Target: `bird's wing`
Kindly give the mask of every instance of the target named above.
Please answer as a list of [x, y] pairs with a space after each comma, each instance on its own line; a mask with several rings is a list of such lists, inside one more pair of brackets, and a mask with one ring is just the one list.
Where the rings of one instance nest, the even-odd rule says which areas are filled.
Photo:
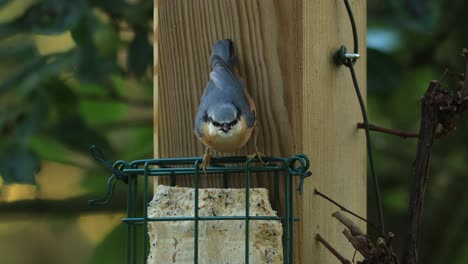
[[207, 112], [208, 108], [213, 101], [212, 100], [208, 101], [207, 98], [212, 98], [215, 100], [217, 99], [213, 97], [216, 96], [216, 87], [212, 81], [210, 80], [207, 85], [203, 93], [198, 109], [195, 119], [195, 132], [196, 134], [200, 139], [203, 135], [203, 125], [207, 120]]
[[214, 84], [220, 95], [220, 100], [226, 101], [228, 100], [241, 110], [242, 114], [245, 116], [247, 125], [249, 127], [253, 127], [256, 119], [255, 106], [252, 100], [245, 89], [243, 82], [236, 78], [236, 77], [231, 70], [221, 65], [215, 67], [210, 74], [211, 80]]

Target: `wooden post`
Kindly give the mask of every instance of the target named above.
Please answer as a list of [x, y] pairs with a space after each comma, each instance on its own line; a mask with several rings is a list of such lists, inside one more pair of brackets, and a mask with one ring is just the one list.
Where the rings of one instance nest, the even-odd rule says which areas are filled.
[[[352, 258], [354, 250], [341, 233], [344, 227], [330, 216], [337, 208], [313, 194], [313, 189], [317, 188], [356, 213], [366, 216], [366, 161], [364, 132], [357, 129], [357, 125], [362, 119], [348, 69], [343, 66], [335, 66], [332, 59], [333, 54], [342, 44], [352, 51], [352, 38], [351, 29], [343, 1], [295, 0], [284, 1], [280, 0], [155, 0], [155, 65], [154, 69], [155, 131], [155, 156], [160, 157], [175, 157], [202, 156], [203, 147], [193, 134], [193, 121], [202, 92], [209, 77], [209, 58], [212, 46], [219, 39], [230, 38], [234, 41], [240, 63], [240, 70], [256, 103], [260, 121], [258, 141], [260, 151], [267, 155], [290, 156], [296, 153], [306, 153], [311, 159], [312, 177], [306, 179], [303, 196], [297, 196], [296, 208], [301, 219], [295, 228], [296, 263], [337, 263], [333, 256], [314, 240], [317, 232], [345, 256]], [[350, 0], [358, 28], [361, 58], [355, 65], [361, 87], [365, 95], [365, 46], [366, 10], [365, 0]], [[254, 186], [273, 186], [268, 182], [253, 181]], [[253, 149], [248, 149], [234, 154], [246, 154]], [[213, 181], [211, 186], [219, 184]]]

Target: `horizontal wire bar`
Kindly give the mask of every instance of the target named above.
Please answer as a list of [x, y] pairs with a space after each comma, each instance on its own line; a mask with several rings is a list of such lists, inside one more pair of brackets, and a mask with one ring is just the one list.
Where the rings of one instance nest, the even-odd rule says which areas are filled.
[[[200, 221], [226, 220], [228, 221], [239, 220], [245, 220], [245, 216], [204, 216], [202, 217], [198, 217], [199, 222]], [[194, 221], [196, 217], [162, 217], [160, 218], [147, 218], [147, 222], [157, 222], [186, 221]], [[286, 217], [270, 216], [249, 216], [249, 220], [268, 220], [272, 221], [273, 220], [282, 221], [287, 219]], [[128, 224], [144, 224], [144, 218], [135, 217], [137, 218], [123, 218], [121, 221]], [[294, 218], [294, 221], [299, 221], [299, 218]]]
[[[168, 176], [168, 174], [177, 176], [178, 175], [188, 175], [195, 174], [195, 168], [151, 168], [148, 172], [148, 176]], [[207, 167], [204, 173], [209, 174], [230, 173], [234, 173], [245, 172], [245, 167]], [[251, 167], [250, 172], [269, 172], [280, 171], [284, 171], [287, 169], [284, 167]], [[126, 169], [123, 169], [123, 173], [129, 173], [137, 175], [143, 175], [145, 170], [142, 168], [130, 168]]]
[[[144, 159], [132, 161], [130, 164], [132, 166], [144, 165], [147, 161], [152, 165], [180, 165], [193, 164], [197, 161], [202, 161], [204, 157], [191, 157], [189, 158], [172, 158], [150, 159]], [[212, 163], [245, 163], [249, 158], [245, 156], [234, 156], [232, 157], [212, 157], [211, 160]], [[281, 162], [285, 163], [289, 160], [287, 158], [277, 157], [266, 157], [262, 156], [262, 160], [265, 162]], [[260, 161], [252, 160], [252, 162], [256, 162], [260, 163]]]

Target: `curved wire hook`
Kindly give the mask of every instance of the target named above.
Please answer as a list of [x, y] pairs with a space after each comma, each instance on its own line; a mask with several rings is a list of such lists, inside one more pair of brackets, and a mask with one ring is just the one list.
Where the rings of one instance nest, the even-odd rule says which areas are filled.
[[97, 199], [89, 200], [88, 203], [90, 205], [104, 205], [109, 203], [112, 198], [114, 192], [115, 186], [117, 179], [124, 181], [126, 183], [128, 183], [128, 175], [122, 170], [129, 165], [124, 161], [118, 161], [113, 164], [105, 158], [102, 152], [96, 145], [92, 145], [90, 149], [91, 155], [105, 167], [113, 173], [109, 178], [107, 182], [107, 190], [105, 196], [101, 198]]
[[117, 178], [115, 174], [112, 174], [111, 178], [110, 176], [107, 183], [107, 190], [105, 196], [101, 198], [97, 199], [89, 200], [88, 203], [90, 205], [104, 205], [109, 203], [113, 195]]
[[[298, 154], [287, 161], [288, 168], [288, 173], [294, 176], [300, 176], [300, 179], [297, 191], [298, 190], [299, 194], [302, 194], [303, 188], [303, 184], [305, 179], [313, 174], [309, 171], [310, 165], [310, 161], [308, 157], [304, 154]], [[299, 161], [299, 165], [297, 167], [296, 165]]]

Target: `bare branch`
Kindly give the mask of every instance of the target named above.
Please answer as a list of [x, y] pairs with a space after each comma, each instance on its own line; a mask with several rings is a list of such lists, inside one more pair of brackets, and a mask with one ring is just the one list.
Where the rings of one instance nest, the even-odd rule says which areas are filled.
[[[404, 139], [411, 138], [416, 138], [418, 137], [418, 133], [414, 132], [410, 132], [399, 130], [392, 129], [386, 128], [371, 124], [369, 124], [369, 127], [370, 131], [374, 131], [397, 136]], [[362, 123], [358, 123], [358, 128], [360, 129], [364, 129], [364, 124]]]
[[328, 249], [342, 264], [352, 264], [352, 262], [343, 257], [339, 252], [335, 249], [319, 234], [316, 235], [316, 240], [318, 241]]
[[324, 194], [320, 192], [316, 189], [314, 189], [314, 194], [317, 195], [318, 195], [332, 203], [338, 207], [343, 211], [348, 213], [361, 220], [373, 227], [376, 230], [383, 236], [385, 236], [380, 227], [370, 222], [366, 219], [349, 210], [332, 199]]

